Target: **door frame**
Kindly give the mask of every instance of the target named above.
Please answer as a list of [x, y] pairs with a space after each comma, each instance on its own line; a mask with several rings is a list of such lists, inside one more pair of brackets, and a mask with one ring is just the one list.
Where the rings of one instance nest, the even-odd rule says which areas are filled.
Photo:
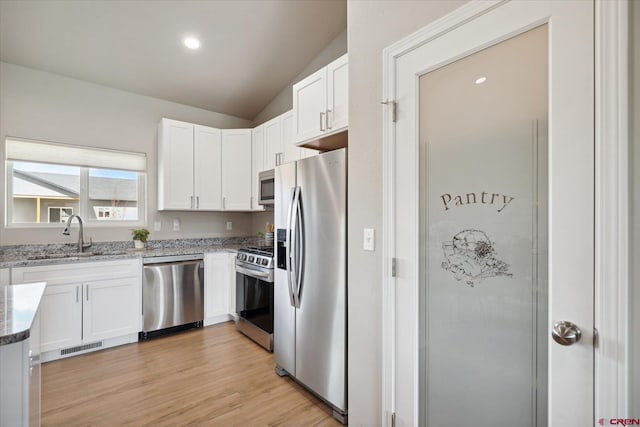
[[[628, 417], [628, 314], [627, 301], [629, 285], [629, 167], [627, 163], [629, 146], [628, 75], [628, 4], [626, 0], [595, 0], [595, 102], [595, 189], [594, 318], [597, 341], [594, 347], [594, 418]], [[506, 0], [472, 1], [384, 49], [383, 60], [382, 128], [383, 151], [382, 306], [382, 405], [381, 422], [383, 426], [392, 426], [395, 409], [395, 350], [396, 338], [395, 327], [396, 305], [394, 269], [395, 271], [395, 132], [394, 117], [397, 106], [395, 102], [396, 61], [402, 56], [447, 32], [502, 5]]]

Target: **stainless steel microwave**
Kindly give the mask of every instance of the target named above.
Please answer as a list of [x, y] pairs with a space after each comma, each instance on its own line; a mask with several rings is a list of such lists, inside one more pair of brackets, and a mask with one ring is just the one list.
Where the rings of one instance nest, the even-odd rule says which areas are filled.
[[273, 205], [275, 201], [275, 170], [271, 169], [271, 170], [264, 171], [259, 173], [258, 197], [259, 199], [258, 203], [261, 205]]

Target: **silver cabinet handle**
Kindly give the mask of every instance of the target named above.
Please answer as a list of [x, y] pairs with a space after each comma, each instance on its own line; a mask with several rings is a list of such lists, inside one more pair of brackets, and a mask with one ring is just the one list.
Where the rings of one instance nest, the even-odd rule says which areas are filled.
[[190, 196], [190, 208], [193, 209], [194, 207], [194, 196], [192, 196], [194, 195]]
[[280, 165], [279, 160], [279, 153], [275, 153], [275, 166], [279, 166]]
[[325, 120], [324, 115], [325, 117], [325, 112], [320, 112], [320, 131], [324, 131], [326, 130], [323, 126]]
[[561, 345], [568, 346], [574, 344], [580, 340], [582, 333], [578, 326], [571, 322], [567, 321], [560, 321], [555, 323], [552, 330], [552, 337], [557, 343]]
[[333, 129], [332, 128], [331, 122], [330, 118], [330, 114], [333, 112], [331, 110], [327, 110], [326, 115], [326, 126], [327, 130]]
[[87, 283], [86, 288], [86, 301], [89, 301], [89, 286]]
[[223, 197], [222, 204], [223, 209], [226, 209], [226, 197]]
[[78, 304], [79, 300], [79, 286], [80, 285], [76, 286], [76, 301]]
[[199, 208], [199, 196], [196, 196], [196, 208], [200, 209]]

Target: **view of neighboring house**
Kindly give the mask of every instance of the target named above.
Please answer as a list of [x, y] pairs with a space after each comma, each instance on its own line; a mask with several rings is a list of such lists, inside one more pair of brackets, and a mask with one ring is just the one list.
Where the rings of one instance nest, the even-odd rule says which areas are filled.
[[[79, 213], [81, 179], [79, 167], [77, 174], [70, 174], [67, 167], [60, 167], [60, 173], [31, 171], [15, 166], [13, 172], [13, 223], [53, 223], [66, 222], [71, 214]], [[109, 176], [91, 171], [88, 178], [89, 196], [87, 213], [89, 219], [100, 220], [137, 220], [137, 176], [133, 174], [113, 173]]]

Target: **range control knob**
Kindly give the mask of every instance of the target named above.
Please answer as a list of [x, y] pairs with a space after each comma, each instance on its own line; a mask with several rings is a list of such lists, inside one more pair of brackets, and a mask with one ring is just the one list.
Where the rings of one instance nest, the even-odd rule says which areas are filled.
[[254, 260], [254, 256], [249, 256], [248, 260], [249, 262], [253, 262]]
[[262, 259], [262, 265], [264, 266], [268, 265], [268, 260], [266, 259]]

